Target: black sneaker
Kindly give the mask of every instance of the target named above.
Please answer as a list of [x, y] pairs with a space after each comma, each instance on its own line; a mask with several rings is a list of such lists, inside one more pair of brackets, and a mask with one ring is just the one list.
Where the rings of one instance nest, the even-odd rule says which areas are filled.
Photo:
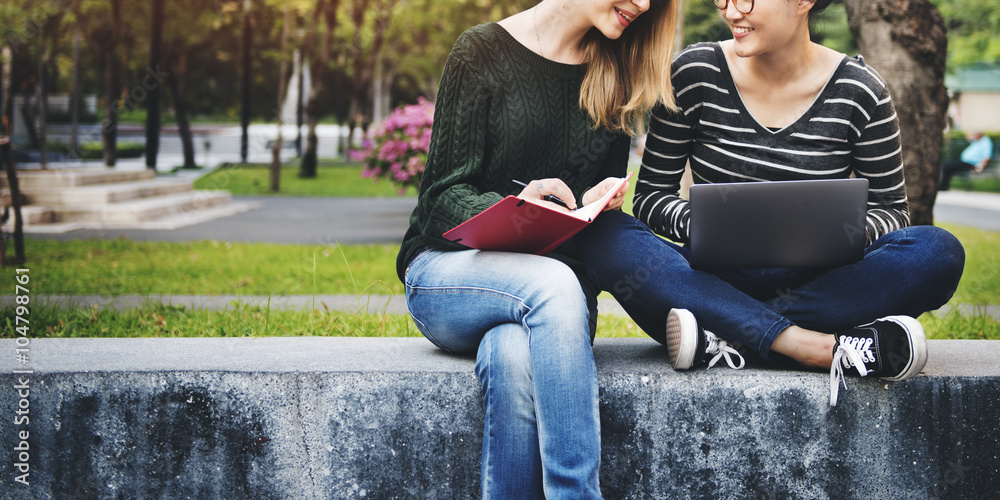
[[835, 406], [840, 383], [844, 383], [844, 370], [856, 369], [860, 376], [874, 375], [883, 379], [895, 381], [907, 379], [919, 373], [925, 365], [927, 358], [927, 344], [925, 334], [921, 325], [916, 319], [906, 316], [889, 316], [867, 324], [835, 333], [835, 339], [833, 362], [831, 368], [831, 406]]
[[[668, 350], [669, 361], [674, 370], [686, 370], [696, 365], [708, 364], [708, 368], [713, 367], [720, 359], [724, 358], [732, 369], [740, 369], [744, 367], [745, 361], [741, 354], [724, 340], [720, 339], [712, 333], [699, 327], [693, 314], [685, 309], [671, 309], [668, 315], [666, 327], [666, 343]], [[739, 366], [734, 362], [731, 355], [739, 357]]]

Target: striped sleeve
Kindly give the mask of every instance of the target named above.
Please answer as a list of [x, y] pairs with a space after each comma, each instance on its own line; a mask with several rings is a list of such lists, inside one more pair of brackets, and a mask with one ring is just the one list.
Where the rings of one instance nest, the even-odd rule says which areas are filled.
[[680, 184], [694, 141], [694, 126], [697, 122], [704, 102], [700, 96], [705, 92], [727, 92], [710, 82], [715, 78], [703, 78], [703, 74], [719, 74], [720, 68], [711, 60], [715, 49], [709, 44], [700, 44], [688, 48], [677, 57], [673, 64], [671, 78], [674, 83], [677, 111], [672, 111], [662, 106], [656, 106], [652, 112], [641, 165], [634, 196], [633, 211], [636, 217], [657, 233], [679, 242], [687, 242], [690, 216], [688, 202], [679, 196]]
[[909, 225], [908, 203], [905, 187], [903, 162], [898, 119], [887, 87], [883, 86], [877, 97], [876, 106], [869, 121], [862, 131], [860, 138], [853, 146], [852, 155], [853, 170], [857, 176], [868, 179], [869, 183], [869, 193], [866, 226], [867, 239], [869, 244], [888, 233]]

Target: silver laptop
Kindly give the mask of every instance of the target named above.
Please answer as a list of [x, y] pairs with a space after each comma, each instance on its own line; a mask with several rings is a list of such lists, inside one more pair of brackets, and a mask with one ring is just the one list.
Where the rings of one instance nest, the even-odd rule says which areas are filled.
[[690, 246], [692, 267], [699, 268], [826, 267], [851, 263], [862, 259], [866, 243], [867, 179], [828, 179], [824, 180], [779, 181], [692, 185], [690, 189]]

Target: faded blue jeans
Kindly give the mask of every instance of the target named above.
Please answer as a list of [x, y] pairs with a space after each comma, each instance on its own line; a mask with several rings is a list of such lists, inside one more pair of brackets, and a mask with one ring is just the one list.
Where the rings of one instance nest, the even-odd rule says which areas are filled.
[[946, 304], [956, 289], [963, 271], [965, 254], [961, 243], [947, 231], [933, 226], [913, 226], [894, 231], [873, 242], [866, 250], [863, 259], [857, 263], [831, 268], [788, 268], [695, 270], [689, 263], [689, 250], [662, 239], [641, 222], [626, 213], [608, 211], [602, 214], [577, 236], [585, 268], [594, 285], [611, 293], [640, 327], [656, 341], [664, 342], [666, 316], [671, 308], [690, 309], [701, 326], [727, 341], [740, 343], [767, 358], [773, 341], [781, 331], [793, 325], [830, 334], [889, 315], [917, 316]]
[[576, 274], [566, 265], [552, 258], [501, 252], [424, 250], [411, 259], [404, 278], [407, 306], [419, 330], [438, 347], [455, 353], [477, 353], [476, 371], [482, 387], [485, 420], [481, 467], [482, 498], [525, 498], [572, 499], [599, 498], [600, 438], [597, 373], [590, 343], [596, 326], [596, 296], [585, 292]]

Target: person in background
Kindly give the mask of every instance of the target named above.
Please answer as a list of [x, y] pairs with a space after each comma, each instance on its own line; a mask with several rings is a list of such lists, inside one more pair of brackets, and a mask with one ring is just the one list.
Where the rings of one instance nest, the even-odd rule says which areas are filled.
[[[459, 37], [446, 63], [437, 96], [431, 142], [424, 176], [397, 262], [397, 273], [404, 284], [408, 308], [418, 329], [436, 346], [454, 353], [476, 353], [476, 373], [481, 383], [485, 416], [481, 465], [481, 485], [483, 498], [518, 498], [579, 499], [600, 498], [599, 470], [601, 453], [597, 374], [591, 348], [596, 326], [596, 292], [585, 280], [577, 243], [572, 239], [546, 256], [473, 250], [445, 239], [441, 235], [510, 195], [559, 210], [568, 210], [542, 198], [554, 194], [572, 209], [600, 198], [626, 171], [631, 139], [642, 128], [644, 115], [658, 101], [672, 107], [669, 67], [678, 7], [674, 0], [544, 0], [535, 7], [495, 23], [473, 27]], [[627, 186], [607, 206], [613, 211], [621, 206]], [[522, 189], [514, 181], [531, 181]]]
[[993, 145], [991, 139], [981, 131], [975, 131], [967, 137], [971, 142], [962, 152], [959, 159], [950, 162], [942, 166], [938, 191], [946, 191], [950, 189], [950, 183], [953, 176], [961, 172], [975, 171], [980, 174], [985, 168], [993, 154]]
[[[885, 80], [859, 56], [850, 57], [810, 41], [809, 16], [825, 8], [831, 0], [714, 0], [733, 35], [732, 41], [691, 45], [676, 58], [671, 69], [677, 109], [654, 107], [632, 208], [639, 221], [623, 213], [606, 213], [583, 231], [584, 266], [599, 288], [610, 291], [646, 334], [666, 345], [672, 367], [680, 371], [725, 360], [733, 368], [741, 368], [744, 362], [736, 343], [766, 359], [774, 353], [808, 368], [831, 371], [831, 405], [835, 405], [844, 372], [902, 381], [922, 370], [927, 356], [926, 337], [916, 316], [945, 304], [956, 290], [964, 265], [964, 250], [956, 237], [934, 226], [910, 226], [898, 121]], [[693, 270], [688, 249], [658, 237], [653, 231], [682, 244], [689, 240], [690, 204], [677, 194], [688, 162], [696, 184], [861, 177], [869, 180], [868, 209], [864, 227], [868, 244], [861, 262], [830, 268], [727, 269]]]

